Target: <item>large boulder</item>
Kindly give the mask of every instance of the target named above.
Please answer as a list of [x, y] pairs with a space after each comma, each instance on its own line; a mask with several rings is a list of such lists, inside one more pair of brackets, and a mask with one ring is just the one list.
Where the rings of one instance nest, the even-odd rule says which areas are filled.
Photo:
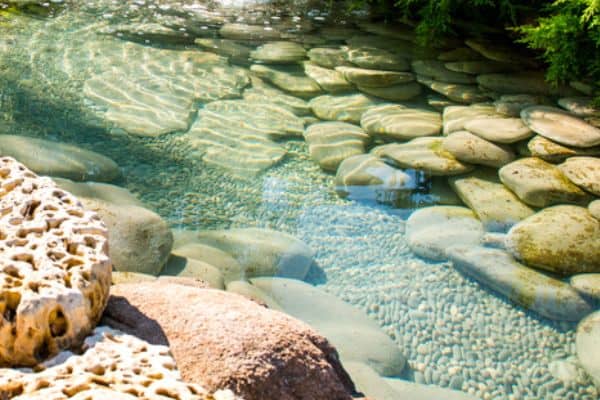
[[121, 173], [117, 164], [112, 160], [98, 153], [81, 148], [73, 145], [29, 137], [12, 135], [0, 135], [0, 155], [13, 157], [24, 164], [37, 174], [65, 178], [78, 181], [86, 181], [86, 180], [107, 182], [112, 181], [120, 177]]
[[334, 296], [309, 284], [296, 280], [280, 278], [251, 278], [251, 283], [276, 302], [286, 313], [307, 323], [328, 339], [336, 348], [340, 355], [342, 362], [355, 361], [363, 362], [369, 365], [380, 374], [386, 376], [400, 376], [405, 366], [406, 360], [397, 345], [384, 333], [376, 322], [372, 320], [362, 311], [346, 303]]
[[[105, 316], [106, 322], [117, 328], [155, 344], [168, 344], [185, 381], [197, 382], [209, 390], [227, 388], [248, 400], [279, 399], [283, 400], [314, 399], [350, 400], [354, 387], [339, 361], [336, 351], [327, 340], [303, 323], [276, 311], [269, 310], [239, 295], [210, 289], [203, 289], [171, 283], [163, 283], [159, 281], [154, 282], [120, 285], [112, 287], [112, 295]], [[157, 335], [157, 329], [164, 334]]]
[[304, 279], [313, 261], [313, 252], [305, 243], [286, 233], [267, 229], [255, 228], [240, 228], [242, 229], [218, 230], [212, 230], [191, 232], [184, 236], [180, 234], [181, 240], [178, 241], [178, 246], [193, 243], [199, 243], [219, 249], [233, 257], [241, 266], [245, 278], [264, 276], [279, 276], [297, 279]]
[[95, 329], [91, 336], [87, 337], [82, 347], [82, 353], [78, 354], [67, 351], [48, 361], [35, 370], [25, 369], [0, 369], [0, 393], [3, 398], [18, 400], [72, 399], [119, 400], [174, 398], [190, 400], [240, 400], [228, 390], [220, 390], [210, 393], [196, 383], [187, 383], [183, 381], [167, 346], [163, 345], [153, 345], [134, 336], [103, 326]]
[[111, 276], [111, 264], [108, 254], [108, 234], [105, 226], [95, 212], [85, 210], [75, 197], [59, 188], [48, 178], [40, 178], [12, 158], [0, 158], [0, 207], [3, 211], [0, 220], [0, 283], [0, 366], [32, 366], [66, 348], [77, 345], [94, 327], [99, 320], [107, 300]]
[[586, 204], [589, 202], [591, 197], [573, 183], [563, 174], [559, 168], [536, 157], [529, 157], [520, 159], [506, 165], [499, 170], [499, 176], [503, 184], [513, 191], [524, 202], [535, 207], [546, 207], [551, 205], [563, 203]]
[[584, 272], [600, 272], [600, 222], [592, 216], [585, 207], [563, 205], [547, 208], [527, 218], [511, 228], [506, 239], [506, 247], [515, 257], [521, 260], [527, 265], [561, 274], [571, 275]]
[[469, 208], [454, 206], [436, 206], [417, 210], [406, 220], [406, 236], [411, 250], [416, 254], [422, 257], [438, 261], [447, 260], [446, 249], [455, 245], [470, 244], [475, 245], [480, 244], [484, 234], [484, 227], [473, 212]]
[[145, 208], [132, 205], [121, 205], [97, 199], [80, 198], [85, 208], [96, 212], [107, 226], [109, 234], [109, 252], [114, 268], [118, 271], [127, 271], [145, 273], [158, 276], [169, 257], [173, 242], [173, 236], [167, 223], [157, 214]]
[[525, 308], [530, 309], [545, 317], [556, 320], [577, 321], [592, 311], [591, 306], [569, 284], [543, 274], [527, 267], [514, 260], [510, 254], [502, 250], [468, 245], [457, 245], [448, 249], [446, 253], [455, 267], [467, 275], [478, 281], [483, 285], [506, 296], [512, 301]]

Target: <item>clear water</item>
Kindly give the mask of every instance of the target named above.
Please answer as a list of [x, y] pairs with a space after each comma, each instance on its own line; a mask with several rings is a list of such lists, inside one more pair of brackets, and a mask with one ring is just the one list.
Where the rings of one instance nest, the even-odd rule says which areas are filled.
[[[247, 65], [237, 65], [235, 69], [213, 70], [203, 78], [207, 84], [191, 115], [178, 114], [163, 136], [151, 137], [131, 135], [104, 114], [107, 110], [89, 97], [89, 82], [114, 71], [117, 78], [129, 77], [134, 84], [145, 85], [136, 78], [145, 75], [144, 69], [158, 56], [157, 65], [166, 65], [176, 52], [203, 50], [187, 41], [196, 36], [214, 37], [223, 19], [285, 25], [291, 37], [338, 48], [348, 36], [369, 34], [344, 29], [337, 20], [335, 36], [328, 13], [299, 8], [290, 30], [289, 11], [255, 4], [240, 12], [238, 0], [224, 3], [228, 8], [209, 13], [199, 2], [140, 1], [130, 2], [94, 0], [52, 7], [51, 16], [24, 14], [8, 8], [0, 12], [0, 133], [38, 137], [71, 144], [103, 154], [118, 163], [124, 177], [114, 183], [130, 190], [174, 228], [195, 230], [260, 227], [291, 233], [315, 250], [316, 267], [306, 279], [367, 313], [396, 343], [410, 362], [401, 379], [461, 390], [485, 399], [596, 399], [596, 391], [586, 377], [566, 383], [550, 371], [554, 362], [575, 363], [574, 324], [547, 320], [517, 307], [454, 270], [449, 263], [430, 263], [413, 255], [404, 236], [404, 221], [415, 205], [428, 203], [427, 185], [421, 185], [408, 202], [354, 201], [340, 198], [335, 191], [334, 175], [323, 171], [310, 157], [302, 136], [281, 138], [275, 142], [287, 155], [258, 174], [245, 174], [204, 161], [189, 137], [188, 129], [177, 129], [177, 121], [188, 127], [196, 122], [198, 111], [220, 97], [239, 98], [255, 84], [236, 86], [233, 74], [248, 72]], [[112, 34], [111, 29], [128, 21], [136, 25], [163, 22], [188, 35], [175, 35], [168, 44], [136, 34]], [[309, 21], [317, 30], [303, 35], [303, 25]], [[159, 78], [167, 69], [156, 68], [147, 77]], [[244, 166], [244, 160], [230, 157], [227, 162]], [[426, 104], [424, 96], [417, 103]], [[220, 85], [226, 89], [213, 90]]]

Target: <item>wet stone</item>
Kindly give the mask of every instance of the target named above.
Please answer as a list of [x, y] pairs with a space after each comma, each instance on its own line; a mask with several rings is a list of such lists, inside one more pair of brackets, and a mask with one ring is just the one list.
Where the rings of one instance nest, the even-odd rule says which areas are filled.
[[564, 176], [583, 189], [597, 196], [600, 196], [600, 158], [592, 157], [571, 157], [557, 167], [566, 175]]
[[333, 69], [325, 68], [310, 62], [304, 62], [304, 71], [306, 75], [313, 79], [326, 91], [332, 93], [353, 91], [354, 87], [344, 76], [343, 74]]
[[538, 158], [533, 157], [529, 158], [523, 158], [506, 165], [499, 170], [499, 175], [502, 182], [510, 189], [519, 196], [522, 201], [534, 207], [546, 207], [551, 205], [563, 203], [586, 204], [590, 201], [590, 196], [584, 192], [570, 181], [557, 167]]
[[259, 25], [252, 25], [237, 23], [229, 23], [222, 26], [219, 31], [220, 36], [227, 39], [253, 41], [262, 41], [279, 40], [281, 37], [281, 33], [276, 29], [269, 26]]
[[347, 65], [349, 64], [346, 58], [346, 51], [342, 49], [332, 48], [311, 48], [307, 53], [307, 55], [311, 61], [320, 66], [326, 68], [333, 69], [338, 66]]
[[250, 62], [250, 53], [252, 48], [239, 43], [233, 40], [208, 38], [196, 38], [194, 43], [203, 48], [203, 49], [228, 58], [233, 63], [245, 65]]
[[505, 187], [499, 180], [495, 171], [478, 171], [468, 175], [450, 178], [450, 185], [456, 192], [464, 203], [472, 209], [488, 231], [506, 231], [514, 224], [532, 215], [534, 211], [520, 200], [516, 195]]
[[549, 277], [525, 266], [514, 260], [511, 255], [502, 250], [468, 245], [458, 245], [447, 250], [447, 254], [456, 268], [491, 289], [500, 293], [524, 308], [532, 310], [545, 317], [556, 320], [577, 321], [592, 311], [591, 306], [569, 285], [557, 279]]
[[600, 387], [600, 310], [591, 314], [579, 323], [576, 333], [576, 348], [579, 361], [585, 370], [591, 377], [597, 387]]
[[572, 287], [585, 297], [596, 301], [600, 301], [600, 273], [587, 273], [585, 274], [580, 274], [572, 276], [569, 281]]
[[342, 73], [347, 80], [359, 86], [366, 87], [385, 87], [398, 84], [411, 82], [415, 80], [414, 75], [410, 73], [391, 71], [386, 71], [342, 66], [334, 68], [339, 72]]
[[306, 129], [304, 136], [309, 148], [309, 152], [311, 156], [324, 170], [331, 171], [336, 171], [340, 163], [347, 158], [356, 155], [364, 153], [366, 144], [370, 141], [369, 135], [361, 128], [355, 125], [342, 122], [324, 122], [311, 125]]
[[411, 63], [413, 72], [418, 75], [426, 77], [439, 82], [461, 84], [475, 84], [477, 80], [473, 76], [459, 72], [452, 71], [446, 68], [443, 62], [432, 60], [416, 60]]
[[511, 148], [505, 145], [497, 144], [488, 141], [467, 131], [455, 131], [443, 139], [443, 148], [454, 156], [458, 160], [468, 163], [494, 167], [498, 168], [509, 163], [515, 159], [515, 155]]
[[292, 64], [305, 59], [306, 57], [306, 50], [300, 45], [294, 42], [278, 41], [266, 43], [250, 53], [250, 57], [254, 60], [269, 64]]
[[373, 137], [380, 138], [386, 141], [402, 141], [424, 136], [433, 136], [438, 135], [441, 131], [442, 124], [441, 117], [439, 113], [422, 109], [406, 107], [401, 105], [383, 105], [372, 108], [363, 114], [361, 121], [361, 126]]
[[579, 148], [561, 145], [542, 136], [537, 135], [526, 143], [526, 151], [522, 153], [528, 155], [540, 158], [551, 163], [559, 163], [570, 157], [581, 156], [600, 156], [600, 146], [596, 146], [588, 148]]
[[361, 48], [350, 48], [347, 53], [347, 60], [353, 64], [361, 68], [382, 70], [397, 71], [410, 71], [410, 66], [406, 59], [398, 55], [385, 50], [371, 47], [363, 47]]
[[322, 90], [318, 83], [310, 77], [306, 76], [302, 68], [298, 67], [277, 67], [255, 64], [251, 66], [250, 71], [259, 77], [271, 82], [272, 84], [293, 95], [304, 98], [310, 98], [321, 94]]
[[568, 111], [580, 117], [596, 117], [600, 116], [600, 108], [593, 105], [593, 98], [589, 97], [568, 97], [566, 98], [562, 98], [558, 100], [558, 104], [563, 108]]
[[460, 162], [450, 153], [443, 148], [443, 139], [434, 137], [424, 137], [414, 139], [406, 143], [400, 144], [393, 143], [376, 147], [372, 151], [374, 154], [387, 160], [394, 165], [403, 168], [409, 168], [423, 171], [434, 176], [456, 175], [468, 172], [474, 168], [472, 166]]
[[474, 119], [464, 124], [465, 129], [474, 134], [482, 138], [493, 142], [509, 144], [530, 138], [534, 133], [524, 124], [520, 118], [487, 118], [483, 119]]
[[478, 86], [472, 85], [457, 84], [437, 81], [424, 76], [417, 76], [417, 81], [434, 91], [445, 96], [451, 100], [460, 103], [472, 103], [483, 102], [489, 100], [489, 96], [480, 90]]
[[511, 71], [515, 71], [515, 65], [493, 61], [477, 60], [478, 61], [462, 61], [448, 62], [444, 64], [445, 68], [451, 71], [475, 75], [481, 74], [501, 72]]
[[564, 145], [585, 148], [600, 145], [600, 129], [593, 126], [567, 112], [557, 108], [542, 106], [534, 106], [522, 110], [521, 117], [527, 126], [535, 132], [549, 139]]
[[568, 205], [561, 205], [547, 208], [527, 218], [511, 228], [506, 239], [506, 247], [514, 256], [530, 266], [565, 275], [571, 275], [586, 272], [600, 272], [600, 221], [591, 216], [587, 208]]
[[508, 74], [482, 74], [477, 77], [477, 82], [482, 86], [488, 89], [504, 94], [526, 94], [552, 96], [569, 96], [576, 95], [576, 91], [568, 86], [562, 85], [555, 87], [548, 83], [545, 79], [543, 72], [524, 72], [516, 74], [514, 73]]
[[377, 105], [379, 101], [363, 94], [352, 94], [348, 95], [326, 95], [317, 97], [312, 99], [309, 104], [314, 114], [321, 119], [326, 120], [335, 120], [345, 122], [359, 123], [363, 114], [369, 109]]
[[547, 104], [552, 104], [550, 99], [544, 96], [525, 94], [518, 95], [501, 95], [494, 103], [497, 112], [513, 118], [520, 118], [521, 111], [526, 108], [536, 105]]
[[410, 100], [418, 96], [421, 92], [422, 88], [420, 84], [416, 83], [407, 83], [405, 84], [400, 84], [384, 87], [380, 87], [358, 86], [358, 89], [363, 92], [382, 99], [392, 101], [397, 101], [397, 102]]
[[311, 114], [311, 111], [306, 101], [297, 97], [288, 94], [267, 84], [257, 82], [257, 79], [253, 79], [252, 85], [253, 86], [244, 90], [243, 97], [248, 103], [263, 104], [271, 104], [288, 110], [298, 116], [305, 116]]
[[437, 59], [441, 61], [452, 62], [459, 62], [467, 60], [468, 61], [480, 60], [483, 58], [480, 53], [468, 47], [460, 47], [458, 48], [441, 53], [437, 58]]

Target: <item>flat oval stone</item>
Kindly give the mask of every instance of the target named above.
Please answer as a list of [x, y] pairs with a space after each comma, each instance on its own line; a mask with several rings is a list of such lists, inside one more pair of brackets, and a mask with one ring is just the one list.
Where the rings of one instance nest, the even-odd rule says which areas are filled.
[[448, 62], [444, 64], [445, 68], [451, 71], [475, 75], [481, 74], [501, 72], [511, 71], [515, 71], [515, 65], [489, 60], [476, 60], [474, 61], [462, 61]]
[[446, 68], [444, 62], [433, 60], [416, 60], [411, 63], [413, 72], [419, 75], [427, 77], [439, 82], [462, 84], [476, 84], [476, 79], [472, 76], [464, 73], [452, 71]]
[[98, 153], [68, 144], [30, 137], [14, 135], [0, 135], [0, 155], [13, 157], [38, 174], [65, 178], [80, 181], [89, 180], [93, 181], [110, 182], [120, 177], [121, 173], [118, 165], [112, 160]]
[[251, 48], [233, 40], [225, 39], [201, 38], [196, 38], [194, 43], [206, 50], [229, 58], [233, 62], [245, 64], [249, 62]]
[[358, 67], [370, 69], [375, 69], [395, 71], [409, 71], [410, 67], [406, 59], [396, 54], [390, 52], [386, 50], [372, 47], [363, 47], [359, 48], [352, 48], [347, 51], [347, 60]]
[[497, 168], [509, 163], [516, 157], [510, 147], [490, 142], [482, 138], [467, 131], [458, 131], [452, 133], [443, 139], [443, 148], [450, 153], [457, 159], [464, 162], [488, 166]]
[[393, 143], [374, 148], [372, 152], [378, 156], [387, 159], [393, 164], [402, 168], [409, 168], [424, 171], [434, 176], [456, 175], [468, 172], [474, 168], [472, 166], [460, 162], [450, 153], [443, 148], [443, 139], [434, 137], [424, 137], [414, 139], [406, 143], [400, 144]]
[[499, 175], [502, 183], [518, 195], [523, 202], [536, 207], [546, 207], [551, 205], [563, 203], [586, 204], [590, 201], [590, 196], [575, 185], [555, 166], [535, 157], [523, 158], [506, 165], [499, 170]]
[[558, 163], [563, 161], [569, 157], [580, 156], [600, 156], [600, 146], [596, 146], [588, 148], [580, 148], [565, 146], [552, 141], [540, 135], [535, 135], [527, 144], [528, 155], [540, 158], [546, 161], [554, 163]]
[[350, 65], [346, 57], [346, 53], [343, 49], [331, 48], [311, 48], [307, 53], [307, 55], [311, 61], [318, 65], [323, 67], [332, 69], [338, 66], [345, 65]]
[[267, 43], [259, 47], [249, 54], [252, 59], [266, 63], [279, 64], [292, 64], [305, 59], [306, 57], [306, 50], [300, 45], [298, 43], [285, 41], [276, 41]]
[[600, 387], [600, 311], [596, 311], [588, 316], [579, 323], [576, 333], [576, 344], [577, 354], [579, 361], [585, 370], [591, 377], [597, 387]]
[[281, 89], [299, 97], [308, 98], [316, 96], [322, 93], [322, 89], [315, 80], [305, 75], [303, 69], [289, 68], [277, 68], [264, 65], [254, 64], [249, 69], [261, 78], [269, 81], [273, 84]]
[[592, 311], [591, 306], [568, 284], [554, 278], [549, 277], [525, 266], [514, 260], [510, 254], [502, 250], [469, 245], [458, 245], [447, 250], [447, 255], [453, 263], [454, 267], [489, 288], [500, 293], [524, 308], [532, 310], [543, 316], [554, 320], [577, 321]]
[[499, 143], [512, 143], [530, 138], [534, 133], [524, 124], [520, 118], [487, 118], [483, 119], [476, 119], [466, 122], [464, 126], [466, 130], [484, 139]]
[[412, 99], [416, 97], [421, 93], [422, 87], [418, 83], [414, 82], [412, 83], [400, 84], [384, 87], [378, 87], [358, 86], [358, 89], [363, 92], [389, 101], [404, 101]]
[[459, 105], [446, 107], [443, 111], [443, 132], [445, 136], [453, 132], [464, 130], [466, 129], [465, 125], [473, 120], [499, 118], [503, 118], [503, 115], [496, 112], [495, 108], [492, 104], [476, 104], [468, 106]]
[[569, 97], [565, 98], [558, 99], [558, 104], [563, 108], [568, 111], [578, 116], [583, 117], [596, 117], [600, 116], [600, 108], [593, 105], [593, 98], [589, 97]]
[[532, 130], [537, 133], [552, 140], [565, 145], [585, 148], [600, 145], [600, 129], [593, 126], [567, 112], [557, 108], [544, 106], [534, 106], [522, 110], [521, 117], [526, 125]]
[[351, 95], [326, 95], [317, 97], [312, 99], [309, 104], [314, 114], [321, 119], [328, 120], [335, 120], [347, 122], [359, 123], [363, 114], [370, 108], [375, 106], [380, 102], [370, 97], [360, 94], [353, 94]]
[[361, 119], [361, 125], [370, 135], [390, 141], [402, 141], [424, 136], [434, 136], [440, 133], [442, 126], [441, 116], [439, 113], [421, 109], [404, 107], [400, 105], [382, 105], [370, 109], [364, 113]]
[[338, 72], [342, 73], [347, 80], [359, 86], [374, 87], [384, 87], [398, 84], [411, 82], [415, 80], [414, 75], [406, 72], [386, 71], [370, 69], [351, 67], [340, 66], [335, 68]]
[[514, 193], [509, 190], [498, 180], [497, 175], [494, 171], [480, 170], [467, 175], [449, 178], [450, 185], [459, 196], [464, 203], [472, 209], [488, 231], [498, 231], [502, 232], [507, 230], [516, 223], [532, 215], [534, 211], [520, 200]]
[[416, 77], [418, 82], [430, 88], [430, 89], [447, 97], [451, 100], [460, 103], [474, 103], [483, 102], [489, 100], [489, 96], [480, 90], [478, 86], [474, 85], [469, 85], [449, 83], [436, 81], [424, 76], [420, 75]]
[[347, 80], [342, 73], [336, 70], [322, 67], [311, 62], [306, 62], [303, 64], [306, 75], [313, 79], [327, 92], [334, 93], [349, 91], [354, 90], [354, 85]]
[[526, 264], [538, 268], [561, 274], [570, 275], [587, 272], [600, 272], [600, 221], [591, 216], [587, 208], [567, 205], [561, 205], [547, 208], [520, 222], [509, 231], [505, 241], [507, 250]]
[[569, 280], [570, 283], [573, 288], [586, 297], [600, 302], [600, 273], [587, 273], [585, 274], [580, 274], [572, 276]]
[[364, 153], [366, 144], [370, 141], [369, 135], [361, 128], [355, 125], [342, 122], [324, 122], [311, 125], [306, 130], [304, 134], [305, 139], [308, 145], [310, 155], [324, 170], [331, 171], [336, 171], [340, 163], [346, 159], [352, 156]]
[[448, 206], [435, 206], [417, 210], [406, 220], [406, 236], [411, 250], [416, 254], [422, 257], [438, 261], [447, 260], [446, 249], [456, 245], [464, 245], [468, 244], [477, 245], [481, 242], [484, 232], [483, 226], [472, 211], [466, 207]]
[[600, 196], [600, 158], [590, 157], [571, 157], [558, 167], [573, 183], [587, 191], [597, 196]]
[[539, 95], [522, 94], [518, 95], [503, 95], [493, 103], [495, 106], [498, 113], [504, 114], [508, 117], [516, 118], [520, 118], [521, 111], [526, 108], [537, 105], [551, 105], [552, 103], [548, 97]]

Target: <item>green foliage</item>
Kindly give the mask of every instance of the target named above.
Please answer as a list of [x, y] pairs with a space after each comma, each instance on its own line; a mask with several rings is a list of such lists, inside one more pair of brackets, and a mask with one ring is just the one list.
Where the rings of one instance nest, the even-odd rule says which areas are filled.
[[[423, 44], [432, 43], [445, 35], [455, 34], [459, 19], [475, 25], [480, 24], [502, 28], [518, 42], [538, 52], [548, 66], [547, 75], [549, 81], [557, 83], [574, 79], [589, 79], [600, 85], [600, 0], [411, 0], [395, 0], [393, 11], [418, 22], [416, 30], [419, 39]], [[390, 4], [385, 0], [350, 0], [354, 6], [384, 6]]]

